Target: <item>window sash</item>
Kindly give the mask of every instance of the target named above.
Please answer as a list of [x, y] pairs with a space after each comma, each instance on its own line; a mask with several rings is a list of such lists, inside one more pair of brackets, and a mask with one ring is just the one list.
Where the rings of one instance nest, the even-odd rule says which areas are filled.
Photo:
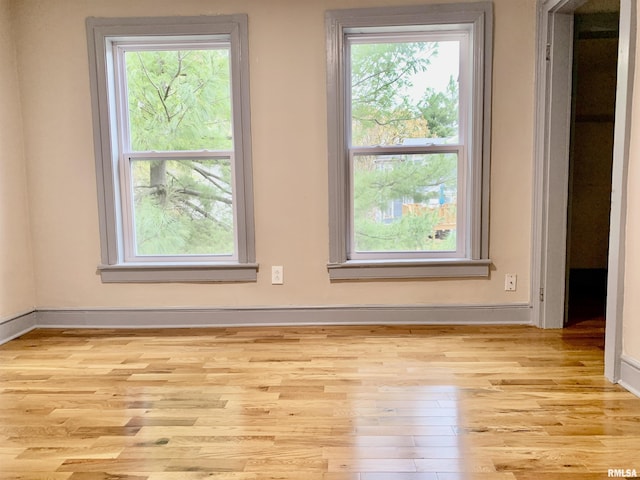
[[[119, 173], [120, 189], [121, 222], [120, 226], [124, 263], [213, 263], [238, 261], [238, 210], [236, 204], [236, 168], [233, 150], [222, 151], [216, 150], [181, 151], [133, 151], [131, 147], [128, 99], [128, 88], [126, 72], [125, 53], [141, 51], [209, 50], [224, 49], [229, 51], [231, 65], [231, 46], [228, 34], [208, 37], [203, 39], [179, 38], [168, 40], [162, 37], [155, 39], [130, 39], [111, 42], [114, 56], [115, 98], [116, 125], [120, 153], [116, 169]], [[153, 159], [174, 160], [229, 159], [231, 167], [231, 176], [233, 224], [233, 254], [210, 254], [142, 255], [137, 253], [134, 195], [134, 186], [131, 173], [133, 162]], [[233, 78], [230, 77], [231, 95], [230, 102], [233, 103]]]
[[181, 161], [204, 160], [212, 159], [229, 160], [231, 168], [231, 178], [232, 194], [235, 198], [234, 186], [235, 182], [235, 165], [233, 151], [216, 151], [203, 150], [199, 151], [149, 152], [130, 152], [122, 155], [119, 164], [119, 169], [121, 188], [123, 252], [125, 263], [165, 263], [178, 262], [201, 263], [232, 262], [238, 262], [238, 226], [237, 209], [233, 205], [233, 228], [234, 246], [232, 254], [184, 254], [174, 255], [170, 254], [164, 255], [159, 254], [151, 255], [137, 254], [134, 196], [134, 184], [131, 173], [133, 163], [137, 161], [151, 161], [159, 159], [170, 161], [174, 160]]
[[[111, 42], [112, 55], [115, 60], [113, 66], [116, 126], [118, 139], [118, 151], [125, 153], [133, 151], [131, 144], [131, 127], [129, 118], [127, 73], [126, 64], [126, 53], [152, 51], [202, 50], [227, 50], [229, 54], [230, 95], [230, 102], [232, 106], [234, 101], [233, 56], [231, 41], [229, 35], [219, 35], [214, 37], [206, 36], [201, 39], [186, 39], [176, 38], [169, 40], [164, 37], [153, 39], [146, 38], [142, 39], [117, 40]], [[235, 125], [232, 107], [232, 125]]]
[[[468, 191], [471, 187], [468, 181], [470, 159], [466, 153], [471, 142], [469, 125], [471, 125], [473, 81], [471, 75], [474, 60], [470, 54], [472, 41], [472, 25], [441, 26], [437, 25], [402, 27], [393, 26], [351, 29], [346, 29], [343, 46], [344, 54], [345, 74], [343, 78], [345, 91], [344, 118], [348, 184], [346, 226], [346, 260], [382, 260], [467, 258], [469, 254], [471, 240], [467, 238], [470, 231], [470, 209], [467, 205]], [[429, 144], [412, 147], [400, 145], [382, 146], [353, 146], [352, 137], [351, 49], [353, 44], [453, 41], [459, 42], [458, 115], [458, 137], [459, 143], [443, 145]], [[386, 251], [364, 252], [356, 251], [354, 207], [354, 157], [359, 155], [418, 154], [436, 154], [438, 153], [456, 153], [458, 157], [457, 177], [456, 247], [454, 251]]]
[[[379, 147], [354, 147], [349, 149], [349, 203], [347, 219], [348, 225], [347, 260], [379, 260], [420, 259], [431, 258], [435, 259], [452, 258], [464, 258], [467, 242], [466, 236], [468, 220], [468, 209], [466, 205], [468, 184], [467, 180], [468, 176], [467, 172], [464, 145], [435, 145], [412, 147], [397, 146]], [[443, 154], [452, 153], [457, 155], [457, 180], [456, 187], [457, 191], [456, 232], [456, 246], [455, 250], [438, 251], [434, 250], [400, 251], [357, 251], [355, 237], [355, 216], [354, 209], [355, 205], [354, 190], [355, 175], [354, 160], [356, 156], [383, 156], [392, 155]]]

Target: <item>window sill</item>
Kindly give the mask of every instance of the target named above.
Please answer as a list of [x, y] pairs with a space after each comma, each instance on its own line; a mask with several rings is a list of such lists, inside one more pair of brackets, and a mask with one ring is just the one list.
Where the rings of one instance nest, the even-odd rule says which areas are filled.
[[258, 263], [241, 264], [237, 263], [194, 264], [182, 263], [152, 263], [148, 264], [134, 263], [107, 265], [100, 265], [98, 269], [103, 283], [189, 283], [230, 282], [257, 282]]
[[385, 261], [360, 260], [328, 265], [330, 280], [351, 280], [384, 279], [431, 278], [476, 277], [488, 277], [491, 263], [490, 259], [473, 260], [469, 259], [434, 259], [432, 260], [403, 260]]

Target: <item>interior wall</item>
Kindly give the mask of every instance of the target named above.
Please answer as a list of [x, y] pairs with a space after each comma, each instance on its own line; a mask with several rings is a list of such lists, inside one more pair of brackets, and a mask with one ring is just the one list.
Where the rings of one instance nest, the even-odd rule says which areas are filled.
[[581, 14], [595, 13], [612, 12], [618, 12], [620, 9], [620, 0], [588, 0], [587, 2], [576, 10], [576, 13]]
[[[297, 0], [181, 0], [95, 0], [22, 0], [13, 2], [23, 108], [33, 239], [33, 252], [37, 273], [36, 287], [38, 308], [263, 306], [308, 305], [518, 304], [530, 301], [531, 195], [532, 182], [535, 20], [535, 0], [495, 0], [494, 41], [490, 254], [494, 267], [490, 278], [344, 282], [329, 282], [326, 266], [328, 254], [326, 90], [324, 13], [328, 9], [430, 3], [434, 0], [320, 0], [308, 3]], [[100, 257], [85, 24], [87, 16], [209, 15], [247, 12], [249, 19], [249, 50], [257, 259], [261, 266], [257, 283], [229, 284], [102, 284], [96, 270]], [[284, 285], [270, 285], [271, 265], [284, 265]], [[504, 292], [504, 273], [518, 274], [518, 291]]]
[[26, 170], [23, 146], [22, 123], [15, 44], [12, 35], [11, 13], [9, 0], [0, 0], [0, 187], [0, 321], [33, 310], [35, 306], [34, 282], [29, 223]]
[[[625, 267], [623, 325], [623, 353], [640, 363], [640, 302], [640, 298], [637, 293], [640, 289], [640, 252], [637, 247], [640, 241], [640, 208], [637, 208], [640, 203], [640, 133], [637, 127], [640, 123], [640, 49], [636, 42], [635, 74], [629, 159], [628, 176]], [[640, 32], [640, 10], [638, 10], [638, 20], [637, 27]]]

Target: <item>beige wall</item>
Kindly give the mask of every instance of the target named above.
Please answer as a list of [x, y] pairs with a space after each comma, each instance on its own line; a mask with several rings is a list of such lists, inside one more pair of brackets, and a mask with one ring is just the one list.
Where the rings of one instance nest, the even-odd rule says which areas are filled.
[[[637, 128], [640, 123], [640, 45], [636, 44], [636, 67], [631, 129], [631, 141], [629, 157], [626, 240], [626, 254], [625, 269], [623, 325], [623, 352], [640, 363], [640, 297], [638, 293], [640, 289], [640, 241], [640, 182], [640, 133]], [[640, 11], [639, 9], [638, 25], [640, 28]]]
[[18, 83], [15, 44], [11, 35], [10, 9], [8, 0], [0, 0], [0, 266], [0, 320], [31, 311], [35, 308], [35, 298], [30, 236], [29, 231], [27, 187], [22, 135], [22, 121]]
[[[535, 0], [495, 0], [494, 98], [493, 108], [490, 253], [495, 266], [490, 279], [462, 279], [329, 283], [326, 264], [328, 258], [327, 169], [324, 13], [327, 9], [377, 5], [410, 4], [412, 0], [221, 0], [214, 2], [206, 0], [98, 0], [22, 0], [14, 2], [16, 31], [25, 122], [25, 145], [29, 176], [34, 258], [37, 269], [37, 302], [38, 308], [301, 305], [389, 304], [488, 304], [527, 303], [529, 299], [533, 135]], [[249, 16], [251, 95], [257, 259], [261, 266], [257, 284], [180, 284], [150, 285], [102, 284], [95, 271], [100, 258], [85, 27], [86, 16], [198, 15], [246, 12]], [[285, 285], [270, 285], [270, 265], [284, 265]], [[504, 273], [518, 274], [518, 292], [504, 292]]]

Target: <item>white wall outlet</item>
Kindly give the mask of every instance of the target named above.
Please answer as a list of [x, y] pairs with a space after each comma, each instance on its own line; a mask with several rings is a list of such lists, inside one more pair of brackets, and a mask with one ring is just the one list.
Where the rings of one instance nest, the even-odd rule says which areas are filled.
[[283, 272], [283, 266], [272, 266], [272, 277], [271, 281], [273, 285], [281, 285], [284, 283]]
[[505, 277], [505, 291], [516, 291], [517, 287], [517, 275], [515, 274], [506, 274]]

